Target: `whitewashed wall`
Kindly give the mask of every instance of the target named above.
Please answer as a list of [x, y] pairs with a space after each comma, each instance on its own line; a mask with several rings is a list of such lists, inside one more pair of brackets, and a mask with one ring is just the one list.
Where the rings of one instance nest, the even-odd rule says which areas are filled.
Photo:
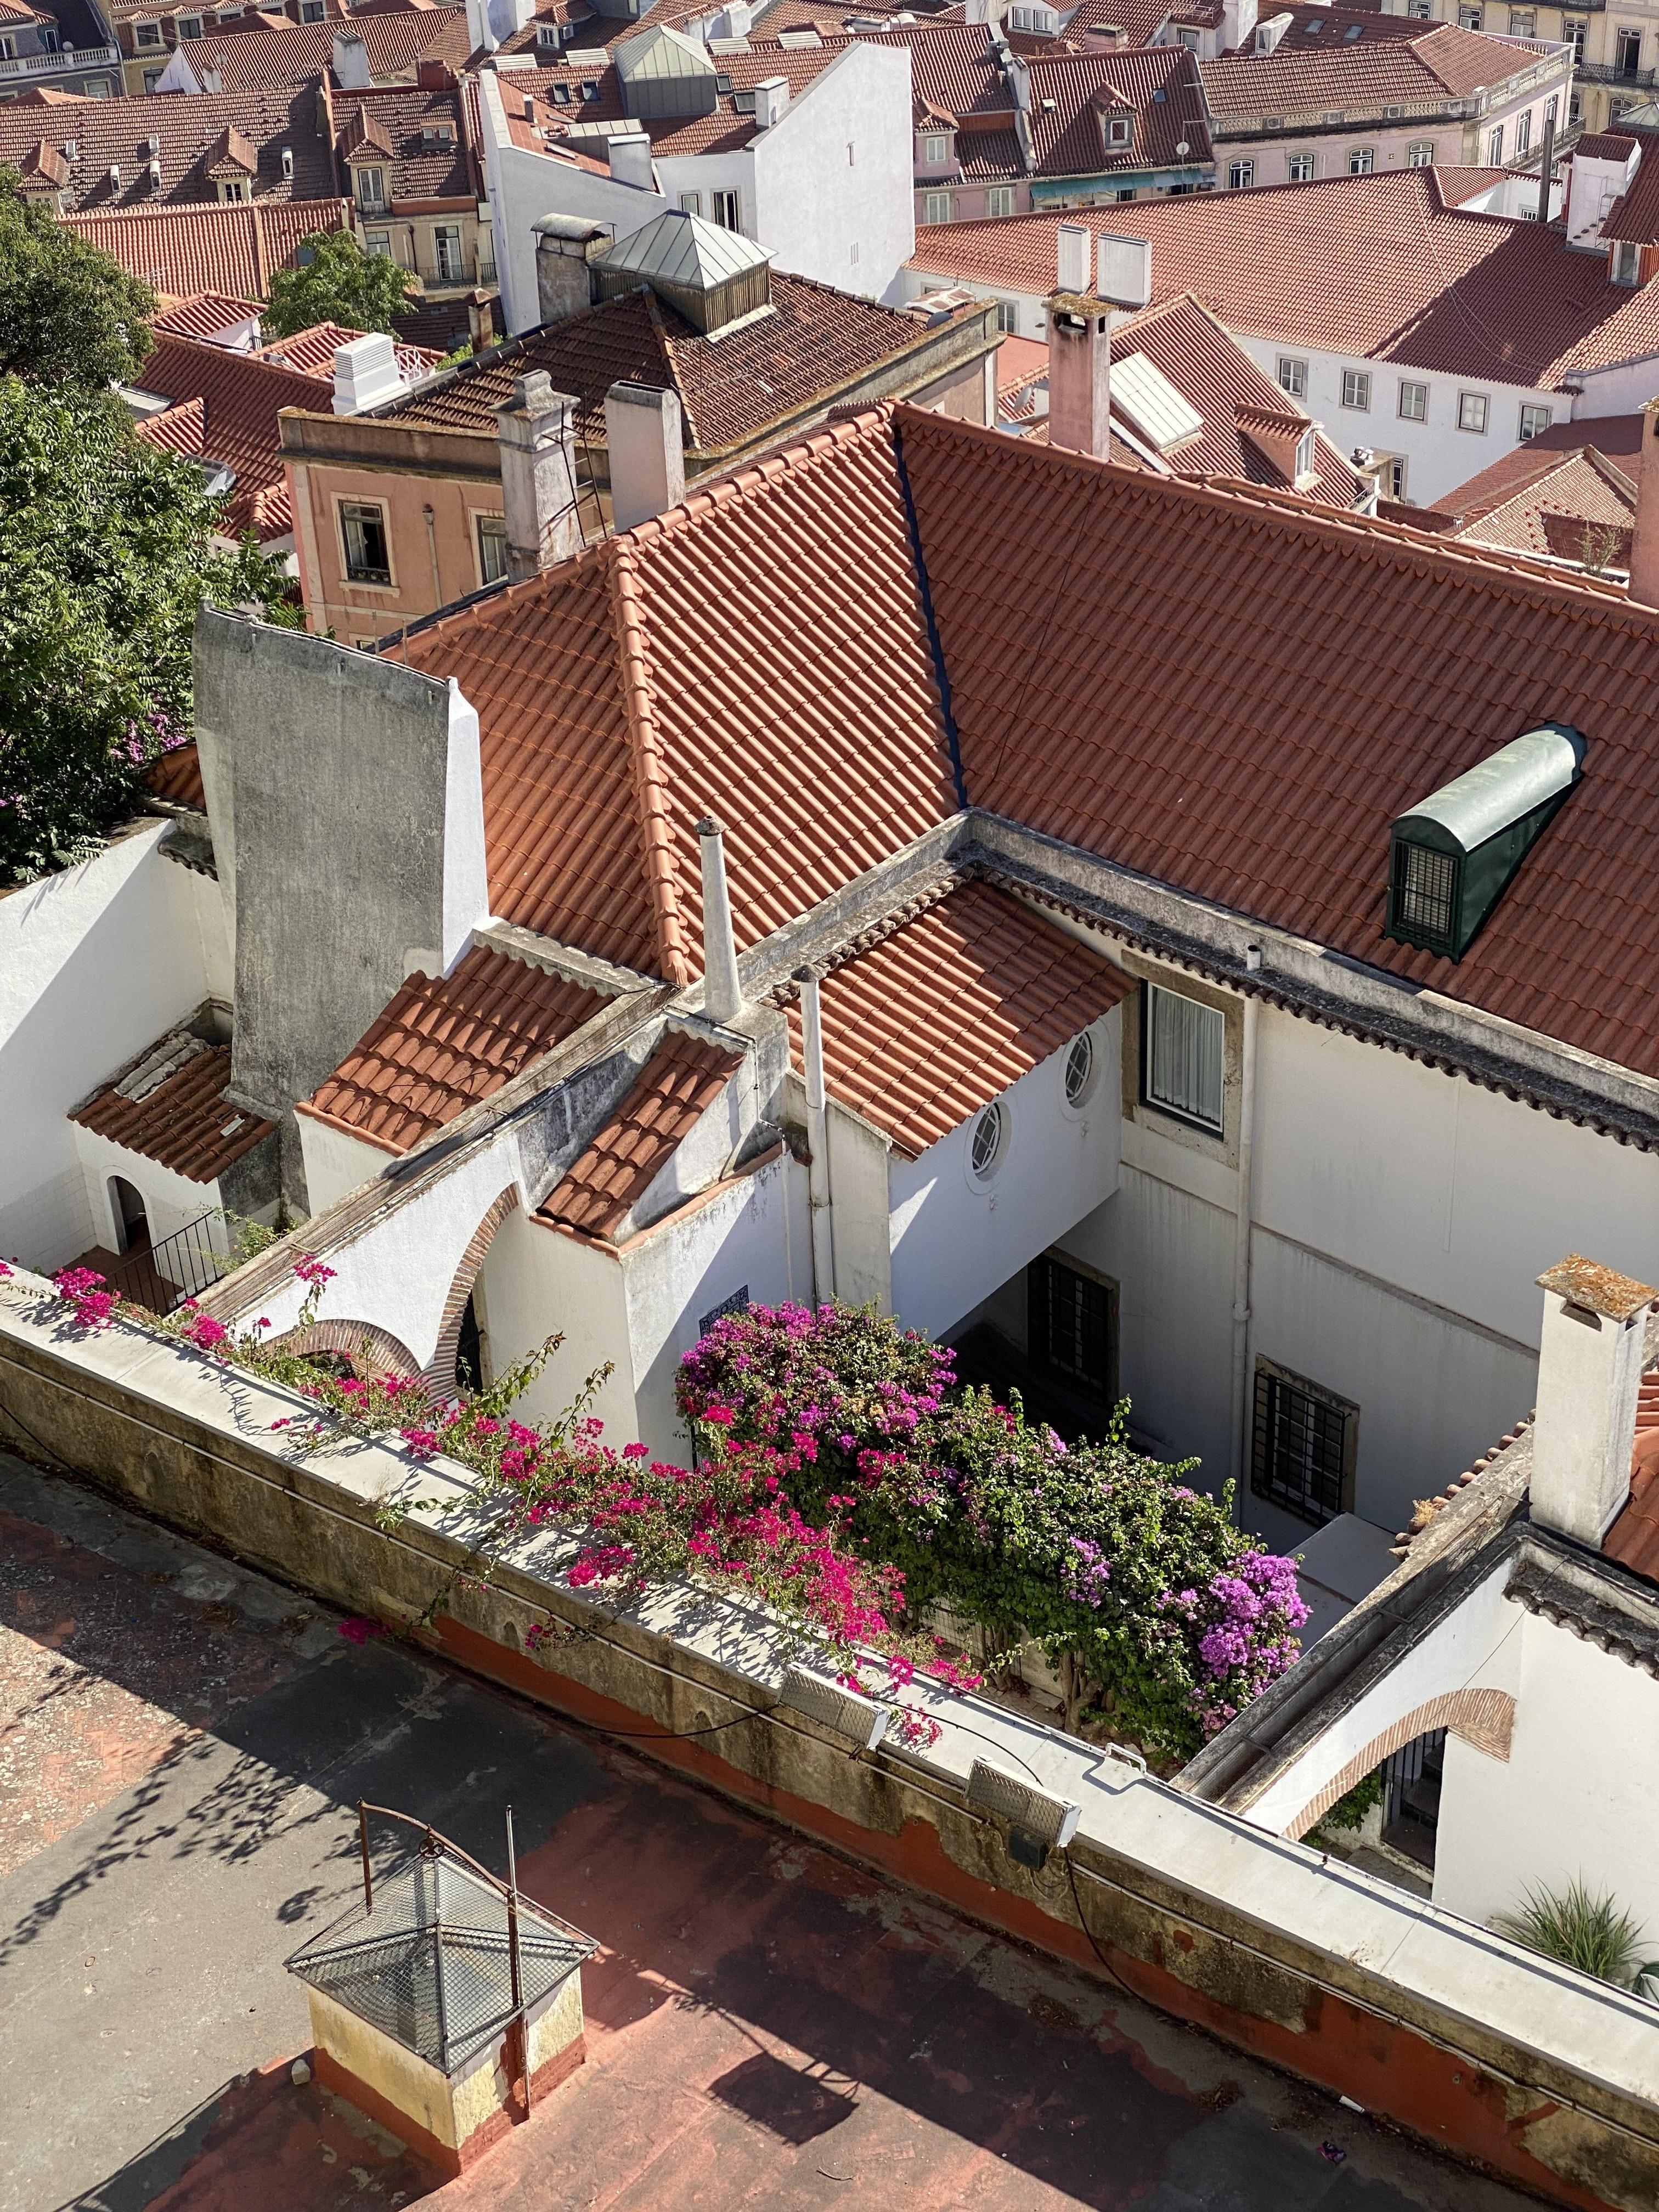
[[392, 1163], [394, 1155], [333, 1125], [302, 1113], [295, 1116], [301, 1139], [309, 1210], [313, 1215], [323, 1211], [368, 1180], [382, 1174]]
[[0, 1251], [49, 1270], [77, 1255], [104, 1234], [105, 1224], [94, 1220], [67, 1112], [210, 996], [229, 1000], [232, 982], [219, 885], [162, 857], [156, 849], [169, 824], [158, 817], [119, 836], [83, 865], [0, 895]]
[[757, 238], [775, 250], [778, 266], [877, 300], [902, 297], [902, 270], [915, 240], [912, 148], [911, 55], [908, 47], [854, 45], [817, 77], [773, 127], [751, 142], [757, 205]]

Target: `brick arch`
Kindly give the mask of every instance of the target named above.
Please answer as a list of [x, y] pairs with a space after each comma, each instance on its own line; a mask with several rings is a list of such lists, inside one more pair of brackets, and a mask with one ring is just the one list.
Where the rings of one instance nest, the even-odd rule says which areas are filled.
[[302, 1329], [294, 1330], [276, 1340], [272, 1348], [296, 1356], [328, 1350], [348, 1355], [358, 1374], [365, 1379], [392, 1374], [414, 1378], [421, 1374], [420, 1364], [406, 1346], [388, 1331], [374, 1324], [356, 1321], [334, 1319], [317, 1322]]
[[455, 1390], [455, 1369], [464, 1315], [495, 1234], [503, 1218], [520, 1204], [517, 1185], [510, 1185], [501, 1192], [486, 1212], [468, 1243], [455, 1272], [444, 1304], [434, 1353], [425, 1370], [425, 1379], [432, 1392], [448, 1398]]
[[1516, 1701], [1510, 1694], [1493, 1688], [1463, 1689], [1442, 1694], [1426, 1701], [1380, 1733], [1319, 1792], [1282, 1832], [1288, 1838], [1299, 1840], [1343, 1796], [1392, 1754], [1422, 1735], [1443, 1728], [1489, 1755], [1506, 1762], [1510, 1756]]

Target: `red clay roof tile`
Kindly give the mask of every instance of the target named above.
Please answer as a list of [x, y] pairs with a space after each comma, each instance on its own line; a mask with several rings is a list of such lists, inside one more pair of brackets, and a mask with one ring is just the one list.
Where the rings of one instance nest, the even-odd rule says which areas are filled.
[[668, 1030], [618, 1109], [540, 1207], [538, 1218], [598, 1237], [611, 1236], [618, 1229], [702, 1116], [719, 1097], [741, 1058], [701, 1039]]
[[[230, 495], [229, 519], [235, 529], [250, 529], [262, 540], [285, 536], [294, 526], [281, 453], [276, 416], [284, 407], [322, 408], [331, 404], [333, 380], [301, 375], [268, 360], [190, 337], [161, 337], [139, 367], [138, 386], [171, 400], [176, 415], [182, 402], [204, 402], [207, 422], [200, 451], [232, 466], [237, 479]], [[161, 442], [170, 442], [159, 428], [152, 434]]]
[[294, 265], [295, 252], [307, 236], [351, 228], [354, 221], [350, 201], [332, 198], [277, 204], [253, 203], [183, 206], [67, 216], [65, 224], [162, 295], [179, 300], [206, 291], [228, 293], [253, 301], [264, 301], [274, 273]]
[[[231, 1104], [223, 1096], [230, 1074], [231, 1049], [175, 1032], [158, 1041], [152, 1054], [168, 1048], [190, 1054], [178, 1070], [137, 1101], [123, 1096], [113, 1081], [69, 1116], [71, 1121], [195, 1182], [208, 1184], [270, 1134], [275, 1125]], [[132, 1086], [133, 1074], [118, 1079]]]

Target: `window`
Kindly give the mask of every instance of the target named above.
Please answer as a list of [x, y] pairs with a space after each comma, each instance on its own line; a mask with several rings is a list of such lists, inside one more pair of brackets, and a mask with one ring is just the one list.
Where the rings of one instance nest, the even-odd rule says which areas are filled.
[[702, 217], [702, 197], [700, 192], [682, 193], [679, 203], [681, 210], [696, 217]]
[[1536, 14], [1534, 9], [1511, 7], [1509, 10], [1508, 24], [1510, 35], [1529, 38], [1536, 35]]
[[1553, 410], [1547, 405], [1524, 404], [1521, 406], [1519, 419], [1519, 437], [1522, 441], [1529, 441], [1551, 426]]
[[1298, 480], [1313, 475], [1315, 461], [1315, 440], [1313, 429], [1310, 428], [1302, 434], [1297, 442], [1295, 461], [1295, 474]]
[[972, 1176], [982, 1182], [993, 1176], [1006, 1151], [1009, 1122], [1007, 1110], [1000, 1101], [983, 1109], [973, 1125], [969, 1146], [969, 1165]]
[[301, 0], [300, 19], [302, 23], [312, 23], [323, 21], [325, 13], [325, 0]]
[[350, 582], [388, 586], [392, 581], [384, 508], [379, 502], [341, 502], [340, 517], [347, 576]]
[[1482, 27], [1482, 9], [1479, 4], [1468, 4], [1466, 0], [1465, 3], [1458, 5], [1457, 20], [1460, 27], [1468, 30], [1480, 31]]
[[142, 49], [159, 48], [162, 43], [160, 24], [153, 22], [139, 22], [134, 27], [135, 46]]
[[986, 214], [988, 218], [1011, 217], [1015, 212], [1016, 191], [1012, 185], [998, 185], [988, 188], [986, 198]]
[[741, 230], [741, 215], [739, 192], [734, 190], [714, 190], [710, 196], [711, 216], [715, 224], [734, 232]]
[[1249, 159], [1230, 163], [1228, 173], [1228, 185], [1230, 189], [1246, 189], [1253, 186], [1255, 180], [1255, 163]]
[[1434, 165], [1435, 149], [1433, 142], [1412, 142], [1407, 148], [1407, 166], [1414, 168], [1425, 167]]
[[1501, 124], [1491, 132], [1488, 142], [1487, 153], [1488, 165], [1493, 167], [1503, 167], [1504, 158], [1504, 128]]
[[1639, 70], [1641, 37], [1639, 30], [1620, 30], [1616, 36], [1617, 67], [1620, 74], [1633, 75]]
[[389, 258], [392, 258], [392, 240], [390, 231], [384, 229], [366, 229], [364, 234], [365, 249], [369, 255]]
[[1618, 241], [1613, 246], [1610, 264], [1610, 280], [1618, 284], [1634, 287], [1640, 282], [1640, 247], [1636, 241]]
[[1570, 94], [1569, 107], [1569, 124], [1574, 126], [1581, 125], [1583, 118], [1583, 103], [1581, 93], [1577, 88]]
[[1288, 157], [1286, 167], [1287, 179], [1291, 182], [1311, 181], [1316, 174], [1316, 157], [1310, 154], [1294, 154]]
[[1583, 65], [1587, 27], [1582, 21], [1569, 27], [1567, 35], [1572, 49], [1572, 59], [1575, 69]]
[[149, 69], [143, 72], [143, 90], [146, 94], [154, 94], [156, 91], [161, 78], [165, 72], [160, 69]]
[[1293, 357], [1279, 356], [1277, 364], [1277, 380], [1281, 389], [1291, 397], [1300, 399], [1306, 397], [1308, 365], [1305, 360]]
[[219, 186], [219, 198], [222, 204], [241, 204], [249, 197], [247, 185], [244, 179], [221, 179]]
[[462, 255], [462, 232], [458, 225], [435, 225], [433, 233], [435, 271], [438, 280], [444, 282], [458, 282], [464, 275]]
[[1545, 110], [1545, 124], [1547, 130], [1552, 130], [1558, 125], [1559, 105], [1559, 96], [1553, 94], [1547, 101]]
[[504, 515], [480, 512], [475, 516], [480, 585], [488, 585], [501, 580], [507, 574], [507, 544]]
[[949, 155], [949, 139], [947, 134], [940, 132], [924, 134], [921, 143], [924, 162], [930, 166], [940, 166], [947, 161]]
[[1314, 1383], [1259, 1359], [1255, 1374], [1251, 1468], [1252, 1493], [1315, 1525], [1322, 1525], [1351, 1507], [1358, 1409]]
[[929, 225], [950, 222], [952, 219], [952, 197], [950, 191], [927, 191], [924, 196], [923, 222]]
[[199, 15], [181, 15], [176, 19], [176, 36], [180, 41], [199, 39], [203, 34], [203, 18]]
[[1341, 404], [1344, 408], [1359, 411], [1368, 411], [1370, 405], [1371, 378], [1368, 373], [1345, 369], [1342, 374], [1341, 386]]
[[1426, 418], [1429, 386], [1420, 382], [1401, 380], [1399, 386], [1398, 400], [1398, 415], [1401, 420], [1423, 422]]
[[1347, 171], [1352, 175], [1372, 174], [1375, 168], [1375, 149], [1368, 147], [1350, 149], [1347, 158]]
[[380, 167], [360, 167], [353, 172], [356, 199], [361, 208], [384, 209], [388, 205], [386, 170]]
[[1224, 1018], [1219, 1011], [1155, 985], [1147, 985], [1145, 995], [1144, 1089], [1146, 1102], [1218, 1134], [1224, 1128]]
[[1384, 457], [1379, 482], [1382, 495], [1395, 502], [1403, 502], [1407, 497], [1407, 462], [1404, 457]]
[[1396, 838], [1393, 869], [1391, 925], [1413, 933], [1430, 950], [1449, 948], [1452, 940], [1456, 907], [1459, 865], [1457, 855]]
[[1459, 394], [1457, 425], [1460, 430], [1480, 434], [1486, 432], [1489, 403], [1487, 396], [1482, 393], [1464, 392]]
[[1524, 157], [1530, 149], [1532, 118], [1531, 112], [1529, 108], [1517, 116], [1516, 130], [1516, 154], [1517, 159]]
[[1431, 0], [1408, 0], [1407, 12], [1408, 16], [1419, 20], [1429, 20], [1431, 13]]
[[1027, 1273], [1028, 1341], [1032, 1363], [1064, 1385], [1109, 1404], [1116, 1397], [1117, 1297], [1115, 1288], [1055, 1256], [1046, 1254], [1030, 1264]]
[[996, 327], [1000, 335], [1018, 335], [1018, 305], [1014, 301], [1000, 300], [997, 303]]
[[1064, 1095], [1067, 1106], [1079, 1110], [1088, 1101], [1093, 1091], [1097, 1068], [1097, 1057], [1093, 1036], [1086, 1030], [1074, 1038], [1067, 1052], [1063, 1073]]
[[589, 78], [582, 81], [580, 86], [580, 97], [584, 103], [597, 101], [599, 96], [600, 88], [597, 80]]
[[1106, 143], [1109, 147], [1127, 148], [1133, 142], [1133, 118], [1126, 115], [1108, 117], [1106, 126]]

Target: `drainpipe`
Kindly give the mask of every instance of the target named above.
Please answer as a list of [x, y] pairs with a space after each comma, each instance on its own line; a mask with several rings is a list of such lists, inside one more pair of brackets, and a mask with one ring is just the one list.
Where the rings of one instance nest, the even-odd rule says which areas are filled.
[[[1251, 1248], [1258, 1002], [1253, 994], [1243, 1000], [1239, 1121], [1237, 1211], [1233, 1282], [1231, 1472], [1234, 1486], [1234, 1518], [1242, 1528], [1250, 1414], [1249, 1347], [1251, 1316]], [[1258, 973], [1262, 963], [1260, 945], [1249, 945], [1246, 952], [1247, 972]]]
[[422, 510], [428, 539], [434, 598], [434, 611], [443, 608], [444, 600], [440, 577], [439, 562], [436, 545], [434, 510], [430, 504], [424, 505]]
[[696, 825], [701, 846], [703, 917], [704, 1014], [718, 1024], [732, 1021], [743, 1007], [720, 823], [710, 816]]
[[800, 986], [804, 1039], [805, 1085], [807, 1112], [813, 1304], [829, 1303], [835, 1296], [831, 1195], [819, 975], [813, 968], [805, 966], [794, 977]]

